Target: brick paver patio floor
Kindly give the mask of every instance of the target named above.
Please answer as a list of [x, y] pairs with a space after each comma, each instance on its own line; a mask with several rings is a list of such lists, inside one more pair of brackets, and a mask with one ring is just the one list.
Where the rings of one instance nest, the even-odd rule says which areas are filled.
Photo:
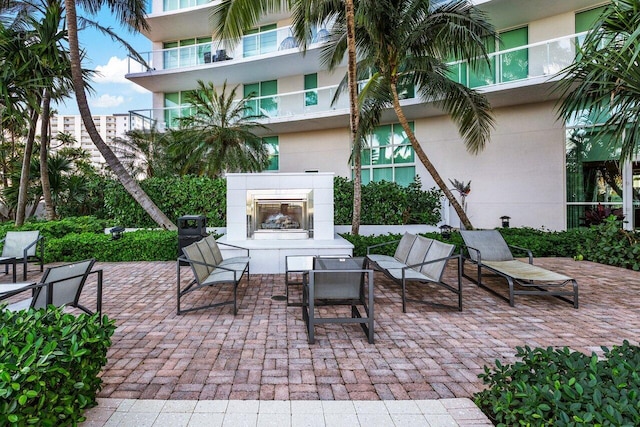
[[[284, 295], [284, 275], [252, 275], [249, 283], [243, 281], [239, 289], [239, 312], [234, 318], [230, 305], [176, 316], [175, 262], [98, 263], [98, 268], [104, 269], [104, 312], [118, 325], [103, 373], [104, 387], [98, 395], [103, 398], [139, 399], [350, 400], [438, 399], [470, 396], [483, 387], [477, 375], [496, 359], [512, 363], [515, 346], [568, 346], [574, 350], [590, 352], [628, 340], [635, 344], [640, 340], [640, 273], [589, 262], [547, 258], [536, 260], [537, 264], [577, 277], [580, 288], [580, 307], [577, 311], [569, 304], [550, 297], [518, 296], [514, 307], [464, 280], [464, 312], [438, 309], [425, 305], [409, 304], [407, 313], [402, 313], [398, 287], [376, 272], [375, 325], [375, 344], [369, 344], [361, 329], [354, 325], [327, 325], [316, 328], [316, 344], [308, 344], [300, 307], [287, 307], [285, 302], [272, 299], [274, 295]], [[453, 301], [453, 295], [428, 286], [413, 286], [412, 296]], [[221, 296], [216, 288], [196, 293], [200, 302]], [[185, 281], [191, 276], [188, 267], [182, 267]]]

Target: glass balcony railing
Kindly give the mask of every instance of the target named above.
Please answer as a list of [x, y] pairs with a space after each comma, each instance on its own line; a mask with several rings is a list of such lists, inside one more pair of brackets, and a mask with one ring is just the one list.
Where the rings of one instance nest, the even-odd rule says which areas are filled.
[[[453, 80], [474, 88], [486, 88], [514, 82], [525, 84], [527, 80], [542, 77], [551, 77], [572, 63], [575, 56], [575, 45], [580, 35], [569, 36], [498, 52], [490, 55], [491, 68], [471, 71], [466, 61], [451, 62], [450, 75]], [[303, 119], [304, 115], [325, 113], [334, 110], [345, 110], [343, 114], [348, 113], [348, 96], [342, 93], [335, 105], [331, 104], [338, 86], [329, 86], [312, 90], [283, 93], [273, 96], [259, 97], [252, 99], [250, 106], [265, 117], [264, 121], [271, 121], [275, 119], [294, 118]], [[138, 123], [145, 126], [155, 123], [161, 130], [177, 126], [176, 118], [190, 113], [189, 107], [177, 106], [162, 109], [142, 110], [132, 111], [132, 129]]]
[[[239, 44], [232, 48], [222, 48], [231, 44], [218, 41], [200, 43], [139, 53], [146, 62], [149, 69], [164, 70], [185, 68], [222, 61], [231, 61], [249, 57], [269, 54], [278, 51], [297, 49], [298, 45], [293, 37], [289, 26], [244, 36]], [[128, 57], [128, 72], [131, 73], [141, 69], [141, 64], [133, 58]], [[327, 30], [321, 29], [314, 35], [312, 42], [320, 41]]]
[[[252, 98], [247, 105], [250, 109], [248, 114], [262, 115], [265, 121], [282, 118], [301, 116], [308, 114], [313, 115], [324, 112], [343, 109], [349, 111], [348, 97], [344, 96], [339, 97], [335, 105], [331, 105], [338, 86], [331, 86], [316, 89], [279, 94], [274, 96], [265, 96]], [[185, 106], [176, 106], [157, 109], [136, 110], [130, 112], [132, 129], [149, 128], [155, 124], [160, 130], [178, 127], [178, 117], [184, 117], [192, 113], [192, 108]]]
[[585, 33], [567, 36], [492, 53], [488, 56], [490, 66], [483, 64], [476, 70], [471, 70], [467, 61], [455, 61], [450, 64], [450, 76], [453, 80], [473, 88], [477, 88], [547, 76], [552, 76], [571, 64], [575, 57], [575, 45], [578, 40], [582, 40]]

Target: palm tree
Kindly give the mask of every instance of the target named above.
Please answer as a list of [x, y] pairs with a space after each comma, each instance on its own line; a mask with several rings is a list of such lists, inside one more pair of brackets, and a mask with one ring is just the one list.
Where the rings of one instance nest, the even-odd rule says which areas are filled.
[[[102, 155], [109, 167], [127, 191], [141, 206], [158, 225], [169, 230], [178, 230], [175, 225], [155, 204], [141, 188], [137, 181], [132, 178], [110, 148], [102, 139], [93, 121], [86, 95], [84, 82], [82, 77], [81, 54], [78, 37], [78, 19], [75, 0], [64, 0], [68, 35], [72, 80], [78, 108], [86, 129], [91, 139]], [[148, 28], [145, 18], [145, 0], [85, 0], [78, 3], [89, 13], [94, 13], [104, 6], [108, 7], [120, 23], [131, 29], [141, 29]]]
[[225, 172], [252, 172], [265, 170], [269, 163], [269, 152], [261, 138], [252, 132], [257, 128], [266, 128], [254, 120], [263, 116], [254, 114], [250, 106], [253, 96], [247, 96], [235, 102], [237, 86], [227, 92], [226, 81], [218, 93], [213, 84], [198, 81], [198, 88], [187, 95], [187, 102], [193, 111], [190, 115], [178, 119], [180, 126], [179, 130], [173, 132], [174, 143], [171, 151], [186, 160], [185, 167], [190, 168], [197, 166], [197, 174], [215, 177]]
[[132, 176], [137, 176], [146, 178], [150, 178], [156, 176], [166, 176], [172, 174], [175, 170], [172, 160], [168, 157], [167, 146], [168, 148], [171, 132], [160, 132], [154, 123], [149, 129], [135, 129], [127, 132], [124, 138], [114, 138], [111, 145], [115, 153], [127, 167]]
[[608, 117], [599, 129], [601, 133], [606, 133], [621, 146], [621, 160], [632, 159], [640, 149], [640, 69], [638, 62], [638, 52], [640, 52], [640, 0], [612, 0], [604, 10], [596, 25], [577, 49], [575, 61], [559, 74], [562, 78], [557, 87], [563, 98], [558, 108], [560, 117], [567, 121], [574, 121], [577, 115], [587, 115], [591, 117]]
[[[431, 0], [377, 0], [358, 3], [356, 13], [357, 18], [356, 32], [359, 59], [358, 69], [362, 78], [370, 77], [360, 96], [362, 121], [361, 132], [366, 133], [378, 124], [383, 110], [392, 107], [417, 156], [450, 202], [465, 227], [471, 229], [472, 225], [463, 209], [434, 166], [418, 141], [401, 106], [401, 88], [415, 87], [425, 102], [433, 102], [449, 114], [457, 126], [468, 151], [475, 154], [482, 150], [489, 137], [493, 122], [490, 106], [484, 96], [450, 79], [446, 62], [452, 58], [476, 58], [471, 63], [472, 68], [488, 63], [483, 38], [495, 36], [494, 28], [487, 21], [484, 15], [467, 0], [458, 0], [444, 3]], [[345, 54], [345, 44], [338, 40], [331, 43], [326, 53], [334, 63]]]
[[354, 0], [345, 0], [343, 7], [342, 2], [329, 0], [222, 0], [220, 4], [214, 7], [213, 17], [215, 32], [223, 39], [233, 43], [237, 43], [246, 30], [256, 26], [262, 16], [274, 12], [291, 10], [293, 18], [293, 35], [305, 52], [312, 32], [312, 27], [321, 25], [327, 22], [329, 18], [343, 19], [346, 23], [346, 39], [348, 54], [348, 89], [350, 104], [350, 135], [354, 168], [354, 193], [352, 223], [351, 234], [358, 235], [361, 215], [361, 140], [358, 136], [359, 122], [359, 113], [357, 100], [355, 18]]

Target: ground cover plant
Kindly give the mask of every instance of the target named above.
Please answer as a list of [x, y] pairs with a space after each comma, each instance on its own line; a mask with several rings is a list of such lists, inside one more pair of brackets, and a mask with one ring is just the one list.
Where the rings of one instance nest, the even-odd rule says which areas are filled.
[[594, 353], [588, 355], [568, 349], [517, 347], [516, 357], [520, 360], [512, 364], [503, 365], [498, 360], [493, 368], [485, 366], [484, 373], [479, 376], [488, 388], [474, 395], [474, 401], [487, 416], [498, 426], [532, 425], [537, 426], [640, 426], [640, 348], [626, 341], [621, 345], [610, 348], [602, 347], [603, 354], [600, 358]]
[[32, 309], [14, 312], [3, 310], [0, 305], [0, 425], [22, 426], [27, 425], [56, 426], [76, 425], [84, 420], [83, 411], [96, 405], [96, 395], [101, 387], [102, 382], [98, 374], [107, 361], [107, 351], [111, 344], [111, 337], [115, 330], [115, 323], [105, 316], [64, 313], [62, 308]]

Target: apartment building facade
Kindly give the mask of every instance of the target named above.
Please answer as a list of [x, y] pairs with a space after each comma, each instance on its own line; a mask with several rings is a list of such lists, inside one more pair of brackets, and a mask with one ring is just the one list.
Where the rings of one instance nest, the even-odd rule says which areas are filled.
[[[423, 148], [445, 180], [471, 181], [471, 192], [467, 198], [467, 212], [475, 227], [490, 228], [501, 226], [501, 217], [509, 216], [511, 225], [561, 230], [583, 224], [588, 210], [614, 209], [623, 213], [629, 227], [640, 228], [640, 159], [621, 164], [593, 129], [585, 126], [589, 119], [566, 124], [558, 118], [556, 107], [559, 95], [553, 88], [558, 78], [556, 73], [572, 62], [575, 54], [575, 45], [594, 24], [605, 2], [594, 0], [539, 0], [532, 2], [509, 0], [473, 0], [476, 5], [486, 11], [500, 35], [500, 41], [493, 44], [490, 69], [472, 74], [463, 60], [452, 64], [452, 78], [486, 94], [494, 110], [496, 125], [487, 148], [478, 155], [469, 154], [449, 117], [436, 107], [410, 95], [403, 102], [404, 109]], [[347, 177], [351, 177], [348, 105], [346, 92], [335, 104], [331, 103], [338, 84], [345, 75], [345, 66], [331, 73], [322, 67], [319, 56], [326, 29], [318, 27], [306, 55], [301, 54], [289, 32], [290, 18], [286, 15], [268, 16], [236, 46], [212, 39], [209, 18], [212, 4], [202, 0], [153, 0], [147, 35], [152, 44], [152, 51], [146, 54], [150, 65], [148, 71], [128, 74], [127, 78], [153, 92], [152, 109], [130, 113], [142, 123], [156, 123], [161, 129], [174, 126], [176, 117], [189, 112], [184, 95], [196, 87], [197, 80], [241, 87], [240, 93], [256, 93], [254, 108], [267, 116], [264, 136], [272, 151], [271, 171], [288, 172], [330, 172]], [[415, 154], [392, 111], [383, 115], [383, 123], [372, 136], [363, 154], [363, 182], [389, 180], [405, 185], [417, 174], [426, 189], [435, 185]], [[446, 209], [444, 222], [457, 226], [455, 214]]]
[[[70, 135], [74, 142], [74, 147], [79, 147], [89, 153], [91, 162], [97, 166], [102, 166], [106, 163], [104, 159], [93, 143], [85, 127], [80, 115], [55, 115], [50, 121], [52, 146], [54, 151], [60, 145], [55, 142], [60, 133], [64, 133]], [[130, 114], [126, 113], [106, 115], [97, 115], [93, 116], [94, 123], [103, 140], [109, 145], [116, 138], [123, 138], [127, 132], [131, 129], [130, 120]]]

